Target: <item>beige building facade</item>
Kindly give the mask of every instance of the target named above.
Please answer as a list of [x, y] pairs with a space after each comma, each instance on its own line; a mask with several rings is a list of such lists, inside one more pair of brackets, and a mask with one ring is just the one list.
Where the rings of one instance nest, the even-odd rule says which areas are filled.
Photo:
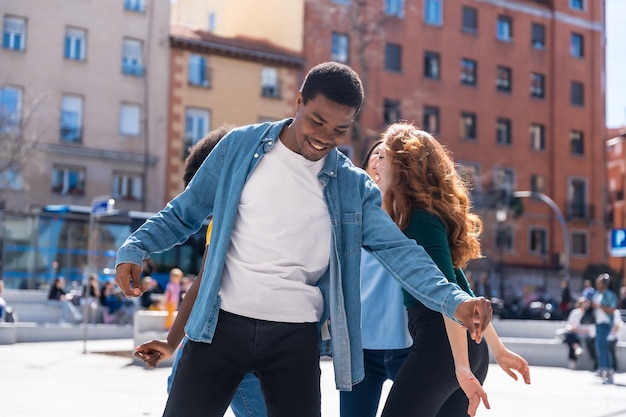
[[172, 198], [182, 191], [184, 162], [188, 149], [209, 131], [225, 124], [237, 126], [292, 117], [295, 110], [295, 98], [303, 77], [302, 67], [304, 62], [300, 54], [261, 40], [221, 37], [205, 31], [195, 30], [185, 26], [172, 25], [171, 34], [169, 118], [166, 194], [167, 198]]
[[3, 146], [0, 160], [14, 159], [12, 165], [3, 170], [0, 193], [7, 210], [20, 211], [51, 204], [90, 206], [94, 197], [107, 195], [116, 199], [116, 208], [123, 210], [155, 211], [163, 207], [167, 116], [169, 2], [156, 0], [116, 0], [87, 2], [75, 0], [12, 0], [0, 2], [0, 17], [3, 30], [3, 44], [0, 50], [0, 113], [4, 122], [0, 129], [6, 144], [11, 139], [35, 145], [25, 158], [18, 160]]

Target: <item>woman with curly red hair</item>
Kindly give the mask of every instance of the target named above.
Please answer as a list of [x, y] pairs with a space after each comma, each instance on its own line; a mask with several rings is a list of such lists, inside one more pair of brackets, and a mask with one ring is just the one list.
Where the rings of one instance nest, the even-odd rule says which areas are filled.
[[[383, 193], [383, 207], [402, 231], [423, 246], [449, 281], [455, 283], [468, 293], [473, 295], [462, 269], [471, 260], [481, 257], [479, 236], [482, 230], [481, 218], [472, 212], [467, 188], [455, 168], [454, 162], [448, 152], [434, 137], [408, 123], [394, 123], [381, 135], [384, 144], [373, 167], [375, 181]], [[384, 407], [383, 416], [453, 417], [474, 415], [481, 401], [489, 408], [487, 396], [481, 386], [486, 377], [489, 361], [488, 344], [500, 366], [513, 378], [518, 379], [513, 369], [522, 375], [526, 383], [530, 383], [529, 364], [521, 357], [505, 348], [491, 325], [485, 331], [485, 340], [478, 344], [470, 340], [464, 328], [457, 323], [426, 307], [403, 289], [404, 303], [408, 311], [409, 328], [414, 343], [399, 372]]]

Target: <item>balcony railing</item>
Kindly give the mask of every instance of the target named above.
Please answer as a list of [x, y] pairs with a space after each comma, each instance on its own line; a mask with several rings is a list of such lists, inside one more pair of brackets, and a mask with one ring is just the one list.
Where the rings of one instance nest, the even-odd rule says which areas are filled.
[[587, 220], [595, 218], [595, 206], [592, 204], [581, 203], [570, 201], [566, 203], [567, 212], [566, 210], [566, 217], [569, 219], [578, 219]]
[[144, 67], [140, 65], [134, 64], [124, 64], [123, 62], [122, 67], [122, 73], [126, 75], [129, 75], [139, 77], [143, 77], [144, 75]]

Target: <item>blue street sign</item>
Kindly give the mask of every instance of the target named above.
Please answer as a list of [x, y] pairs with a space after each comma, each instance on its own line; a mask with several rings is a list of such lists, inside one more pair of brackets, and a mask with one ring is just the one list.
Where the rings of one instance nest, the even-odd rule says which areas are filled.
[[112, 213], [115, 201], [115, 200], [108, 198], [107, 199], [95, 200], [92, 203], [91, 214], [95, 216], [107, 215]]
[[613, 257], [626, 257], [626, 229], [611, 229], [611, 236], [610, 255]]

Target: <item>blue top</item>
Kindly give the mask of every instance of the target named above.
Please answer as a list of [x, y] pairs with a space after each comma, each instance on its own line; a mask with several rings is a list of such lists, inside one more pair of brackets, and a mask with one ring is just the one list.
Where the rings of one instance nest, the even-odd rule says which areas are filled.
[[391, 350], [409, 348], [413, 342], [408, 329], [407, 313], [403, 303], [402, 288], [374, 257], [366, 251], [362, 249], [361, 260], [361, 300], [362, 306], [361, 319], [362, 343], [364, 349], [381, 350]]
[[[331, 220], [331, 250], [328, 269], [317, 283], [324, 298], [324, 311], [320, 321], [321, 355], [332, 355], [336, 385], [339, 390], [348, 390], [364, 378], [363, 355], [360, 326], [360, 273], [361, 247], [371, 252], [400, 284], [428, 307], [454, 318], [455, 311], [460, 304], [471, 297], [456, 285], [449, 283], [422, 247], [404, 235], [382, 209], [380, 192], [368, 175], [337, 150], [333, 149], [329, 153], [318, 178], [323, 185], [323, 192]], [[216, 328], [220, 304], [219, 292], [220, 282], [241, 195], [244, 185], [261, 158], [272, 148], [284, 127], [291, 123], [293, 118], [280, 121], [246, 126], [232, 130], [219, 143], [205, 160], [185, 190], [166, 205], [164, 209], [149, 219], [127, 239], [118, 251], [116, 264], [129, 263], [140, 265], [150, 254], [164, 251], [184, 242], [201, 227], [206, 218], [213, 215], [213, 231], [198, 296], [185, 329], [190, 340], [210, 343]]]

